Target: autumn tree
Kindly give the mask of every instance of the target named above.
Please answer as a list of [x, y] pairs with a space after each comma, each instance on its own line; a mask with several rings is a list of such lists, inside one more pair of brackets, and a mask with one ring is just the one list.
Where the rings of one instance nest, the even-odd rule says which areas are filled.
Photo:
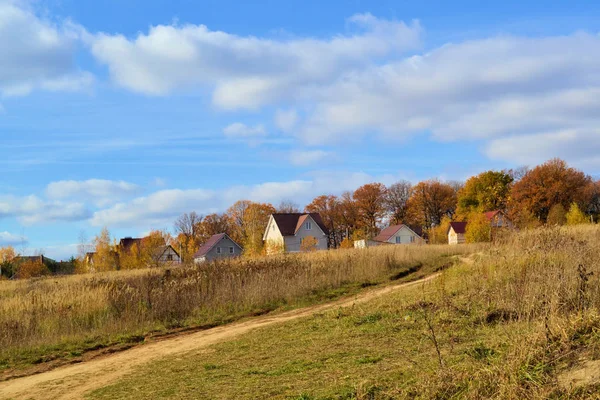
[[42, 257], [28, 257], [23, 259], [16, 264], [16, 276], [20, 279], [26, 279], [44, 276], [52, 274], [48, 267], [44, 263]]
[[339, 199], [335, 196], [331, 195], [322, 195], [313, 199], [305, 208], [305, 212], [310, 213], [316, 213], [320, 214], [324, 224], [329, 230], [329, 246], [332, 248], [338, 248], [344, 237], [344, 232], [342, 226], [341, 212]]
[[353, 198], [358, 212], [360, 227], [363, 228], [368, 237], [376, 236], [379, 230], [378, 226], [385, 215], [386, 208], [385, 205], [387, 189], [382, 183], [370, 183], [362, 186], [355, 190], [353, 194]]
[[477, 209], [470, 212], [468, 216], [468, 222], [466, 227], [465, 236], [465, 242], [470, 243], [487, 242], [491, 240], [491, 225], [484, 213], [481, 209]]
[[309, 252], [316, 251], [318, 248], [318, 239], [313, 236], [307, 236], [302, 239], [300, 249], [303, 252]]
[[0, 280], [3, 275], [10, 278], [14, 272], [12, 261], [14, 260], [17, 255], [15, 250], [11, 245], [6, 247], [0, 248]]
[[263, 242], [262, 240], [265, 228], [268, 222], [270, 215], [277, 211], [271, 204], [265, 203], [258, 203], [247, 200], [242, 200], [237, 202], [229, 208], [227, 213], [231, 221], [232, 231], [230, 235], [233, 239], [244, 247], [244, 253], [247, 255], [260, 255], [263, 249]]
[[160, 258], [164, 250], [165, 246], [171, 242], [171, 238], [169, 233], [165, 231], [154, 230], [141, 240], [139, 251], [143, 267], [157, 267], [161, 266], [162, 262]]
[[412, 188], [407, 211], [409, 223], [429, 229], [440, 224], [443, 217], [447, 216], [451, 218], [454, 214], [456, 207], [456, 193], [453, 187], [436, 179], [420, 182]]
[[200, 224], [200, 237], [202, 237], [202, 242], [204, 242], [212, 236], [216, 234], [225, 233], [229, 233], [231, 229], [231, 221], [229, 217], [225, 214], [220, 214], [214, 213], [206, 216]]
[[510, 195], [511, 187], [514, 179], [508, 172], [502, 171], [486, 171], [467, 180], [463, 188], [459, 190], [457, 201], [457, 215], [464, 218], [471, 212], [475, 210], [480, 210], [483, 212], [506, 209]]
[[573, 202], [570, 207], [568, 212], [566, 216], [567, 224], [570, 225], [588, 224], [590, 221], [575, 202]]
[[386, 210], [389, 216], [390, 222], [393, 225], [403, 223], [406, 217], [408, 203], [411, 192], [412, 184], [405, 180], [403, 180], [393, 184], [389, 187], [387, 189], [385, 197], [385, 204]]
[[545, 222], [553, 205], [561, 203], [565, 208], [574, 202], [581, 206], [585, 201], [586, 189], [591, 182], [591, 178], [587, 176], [582, 172], [568, 166], [565, 161], [558, 159], [553, 159], [527, 172], [519, 181], [514, 184], [512, 192], [511, 212], [523, 208], [529, 210], [540, 222]]
[[553, 226], [558, 226], [565, 225], [567, 221], [566, 215], [566, 211], [562, 204], [559, 203], [552, 206], [549, 213], [547, 220], [547, 224]]
[[111, 238], [110, 233], [106, 227], [94, 238], [93, 242], [95, 249], [95, 253], [93, 259], [93, 269], [95, 272], [99, 272], [115, 270], [118, 268], [117, 253], [115, 250], [115, 246]]
[[437, 225], [429, 229], [429, 243], [434, 244], [444, 244], [448, 243], [448, 231], [450, 227], [451, 219], [447, 216], [443, 216], [443, 217], [439, 225]]

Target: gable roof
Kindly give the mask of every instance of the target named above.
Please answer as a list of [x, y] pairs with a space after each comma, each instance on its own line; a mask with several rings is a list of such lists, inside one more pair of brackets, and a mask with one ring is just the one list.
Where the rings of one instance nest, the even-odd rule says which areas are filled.
[[241, 249], [243, 248], [239, 245], [225, 233], [219, 233], [221, 234], [216, 234], [207, 240], [194, 255], [194, 258], [203, 257], [223, 239], [227, 238], [233, 242], [236, 246]]
[[280, 231], [283, 236], [294, 236], [301, 227], [306, 219], [310, 216], [323, 232], [328, 236], [329, 232], [322, 220], [322, 219], [319, 213], [274, 213], [272, 216]]
[[159, 247], [155, 250], [155, 257], [158, 259], [160, 259], [169, 248], [178, 256], [176, 257], [180, 257], [179, 253], [170, 245], [167, 245]]
[[418, 236], [422, 238], [422, 229], [419, 229], [419, 232], [405, 224], [401, 224], [397, 225], [393, 225], [386, 228], [381, 231], [380, 234], [373, 238], [374, 241], [382, 242], [386, 242], [401, 229], [405, 227], [410, 230]]
[[462, 234], [466, 233], [466, 230], [467, 222], [451, 222], [448, 230], [448, 234], [451, 228], [452, 229], [458, 234]]
[[493, 218], [497, 215], [501, 213], [504, 213], [500, 210], [494, 210], [496, 211], [491, 211], [483, 213], [488, 221], [492, 221]]

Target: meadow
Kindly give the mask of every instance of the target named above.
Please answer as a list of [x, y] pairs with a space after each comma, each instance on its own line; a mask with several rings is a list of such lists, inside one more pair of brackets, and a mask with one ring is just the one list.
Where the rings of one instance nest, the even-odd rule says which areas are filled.
[[379, 248], [342, 250], [223, 261], [197, 266], [185, 266], [167, 269], [153, 269], [43, 278], [18, 281], [0, 281], [0, 370], [5, 379], [33, 366], [77, 360], [88, 353], [105, 349], [125, 349], [152, 336], [192, 329], [201, 329], [227, 323], [244, 317], [326, 301], [360, 290], [365, 287], [392, 281], [416, 279], [448, 266], [456, 260], [451, 256], [474, 253], [479, 246], [384, 246]]
[[450, 398], [481, 399], [580, 399], [599, 398], [600, 386], [600, 229], [597, 225], [563, 228], [545, 228], [522, 232], [500, 238], [488, 248], [483, 248], [464, 262], [444, 270], [441, 276], [429, 283], [381, 297], [359, 306], [329, 311], [299, 320], [254, 331], [237, 339], [189, 354], [166, 358], [142, 367], [118, 382], [93, 392], [90, 397], [95, 399], [164, 398], [204, 398], [359, 399], [446, 399]]

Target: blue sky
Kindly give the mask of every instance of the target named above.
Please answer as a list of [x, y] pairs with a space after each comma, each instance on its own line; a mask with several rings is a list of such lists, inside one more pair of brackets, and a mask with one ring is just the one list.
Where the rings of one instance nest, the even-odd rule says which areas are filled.
[[4, 155], [0, 160], [0, 245], [11, 244], [28, 253], [41, 251], [60, 259], [75, 253], [80, 236], [91, 238], [105, 225], [115, 237], [140, 235], [152, 229], [170, 229], [177, 215], [193, 210], [203, 214], [224, 210], [239, 198], [276, 203], [290, 198], [302, 205], [318, 194], [348, 191], [373, 180], [388, 184], [400, 179], [463, 179], [482, 170], [535, 164], [557, 156], [597, 177], [600, 173], [600, 41], [600, 5], [596, 2], [528, 2], [506, 1], [490, 5], [474, 1], [435, 2], [383, 1], [150, 1], [0, 0], [0, 145]]

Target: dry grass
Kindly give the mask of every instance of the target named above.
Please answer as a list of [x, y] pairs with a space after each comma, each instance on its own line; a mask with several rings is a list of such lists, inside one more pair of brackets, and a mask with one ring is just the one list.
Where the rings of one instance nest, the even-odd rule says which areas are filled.
[[583, 226], [567, 228], [546, 228], [507, 236], [466, 263], [450, 268], [432, 284], [381, 298], [361, 306], [330, 312], [303, 320], [250, 333], [239, 340], [221, 344], [196, 354], [169, 358], [142, 368], [120, 382], [92, 393], [93, 398], [127, 399], [149, 396], [156, 398], [224, 398], [361, 399], [444, 399], [448, 398], [483, 399], [577, 399], [600, 398], [600, 382], [592, 379], [580, 385], [570, 385], [565, 377], [585, 375], [581, 370], [600, 358], [600, 226]]
[[294, 306], [326, 300], [363, 286], [409, 275], [417, 277], [441, 267], [450, 261], [449, 255], [473, 252], [475, 247], [422, 246], [386, 246], [362, 250], [344, 250], [243, 260], [233, 260], [167, 270], [159, 269], [40, 279], [12, 282], [0, 282], [0, 370], [25, 366], [67, 356], [80, 356], [84, 351], [118, 343], [142, 340], [148, 332], [163, 331], [179, 327], [212, 326], [244, 316], [270, 311], [279, 307]]

